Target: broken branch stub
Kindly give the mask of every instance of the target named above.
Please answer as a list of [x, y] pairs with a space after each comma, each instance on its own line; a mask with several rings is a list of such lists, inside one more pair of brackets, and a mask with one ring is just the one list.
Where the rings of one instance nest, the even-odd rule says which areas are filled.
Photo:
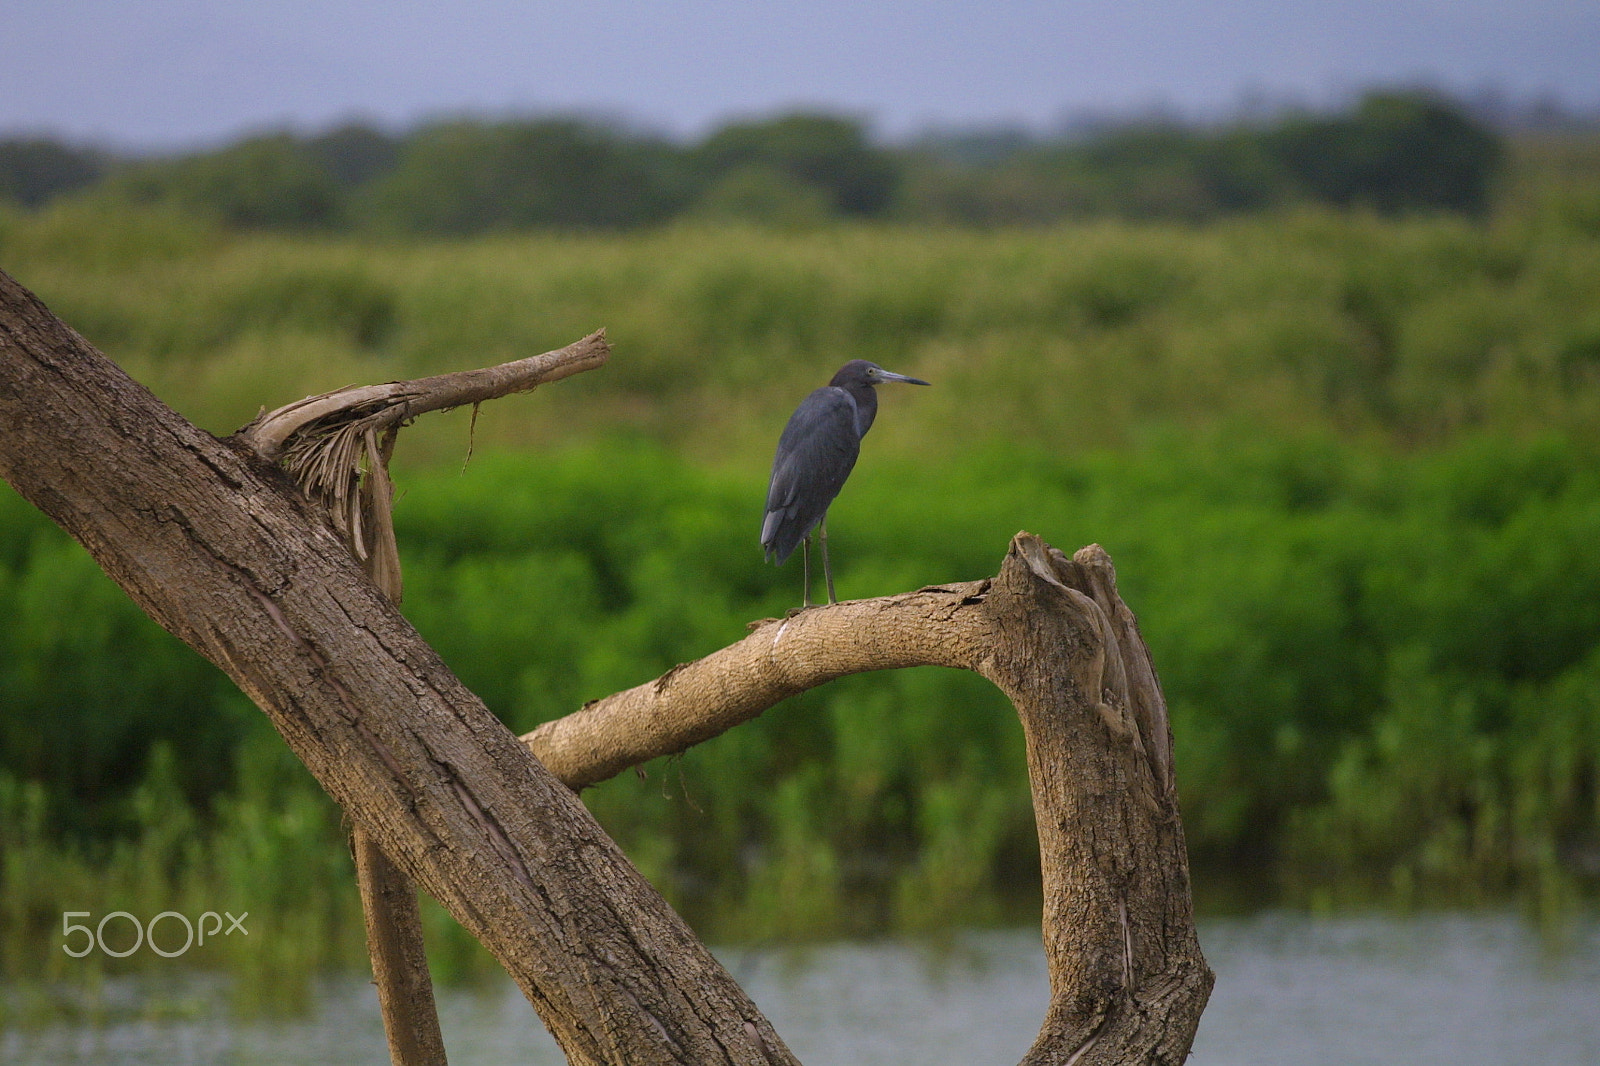
[[280, 462], [304, 492], [319, 504], [374, 579], [397, 604], [401, 599], [400, 567], [390, 508], [393, 489], [386, 470], [399, 429], [419, 415], [482, 402], [532, 389], [604, 365], [610, 353], [603, 328], [563, 348], [495, 366], [378, 385], [345, 388], [294, 402], [262, 415], [235, 433], [235, 438], [268, 462]]
[[478, 403], [534, 388], [604, 365], [611, 352], [603, 328], [563, 348], [490, 367], [400, 382], [346, 388], [301, 400], [264, 414], [239, 431], [238, 437], [264, 458], [276, 459], [289, 437], [310, 427], [316, 434], [353, 420], [375, 429], [406, 422], [420, 414]]
[[558, 778], [578, 789], [654, 757], [676, 753], [752, 718], [789, 696], [848, 673], [921, 665], [968, 668], [990, 679], [1013, 701], [1024, 731], [1044, 882], [1042, 928], [1052, 987], [1051, 1007], [1025, 1064], [1182, 1062], [1213, 983], [1194, 929], [1186, 849], [1173, 779], [1171, 737], [1164, 698], [1133, 614], [1119, 597], [1112, 560], [1095, 544], [1068, 557], [1025, 532], [1015, 538], [997, 576], [983, 581], [925, 588], [901, 595], [807, 609], [782, 620], [765, 620], [740, 642], [539, 727], [522, 739]]

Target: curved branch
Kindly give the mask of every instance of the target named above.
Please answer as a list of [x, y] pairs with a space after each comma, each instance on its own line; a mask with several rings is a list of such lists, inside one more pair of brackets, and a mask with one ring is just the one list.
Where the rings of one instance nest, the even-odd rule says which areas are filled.
[[1186, 1056], [1213, 981], [1195, 936], [1184, 838], [1172, 781], [1171, 740], [1164, 698], [1133, 615], [1117, 593], [1115, 571], [1107, 554], [1094, 544], [1069, 557], [1024, 532], [1016, 537], [994, 579], [803, 610], [784, 620], [765, 619], [743, 640], [648, 683], [597, 701], [522, 737], [544, 765], [571, 787], [582, 788], [656, 756], [675, 753], [757, 716], [785, 698], [848, 673], [921, 665], [968, 668], [990, 679], [1010, 697], [1024, 729], [1045, 889], [1042, 928], [1052, 986], [1051, 1007], [1025, 1064], [1179, 1062]]
[[[321, 783], [407, 876], [427, 889], [506, 966], [574, 1062], [793, 1062], [761, 1013], [572, 796], [472, 695], [357, 568], [348, 552], [251, 450], [215, 440], [158, 403], [0, 271], [0, 474], [77, 538], [150, 615], [225, 670], [258, 704]], [[1111, 561], [1094, 545], [1069, 558], [1028, 534], [1018, 534], [994, 579], [819, 609], [762, 625], [742, 643], [535, 733], [531, 744], [572, 779], [695, 743], [801, 689], [847, 672], [929, 663], [977, 670], [1011, 698], [1024, 730], [1043, 869], [1043, 935], [1052, 988], [1051, 1006], [1025, 1064], [1170, 1063], [1184, 1060], [1213, 980], [1196, 940], [1165, 705], [1136, 623], [1118, 595]], [[466, 389], [431, 393], [437, 406], [474, 401]], [[420, 412], [404, 400], [374, 431]], [[640, 724], [645, 742], [616, 738]]]
[[766, 619], [752, 624], [753, 632], [741, 641], [694, 662], [680, 665], [653, 681], [589, 703], [575, 713], [543, 724], [522, 738], [544, 765], [571, 788], [582, 789], [658, 756], [677, 753], [755, 717], [785, 699], [846, 674], [919, 665], [939, 665], [976, 669], [977, 656], [993, 636], [985, 632], [983, 614], [970, 608], [982, 602], [987, 581], [927, 588], [906, 594], [802, 610], [785, 619]]

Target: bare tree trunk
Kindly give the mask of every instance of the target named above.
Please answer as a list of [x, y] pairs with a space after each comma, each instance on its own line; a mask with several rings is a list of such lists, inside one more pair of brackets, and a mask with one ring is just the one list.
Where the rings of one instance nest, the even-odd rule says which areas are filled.
[[10, 278], [0, 273], [0, 475], [71, 533], [146, 612], [223, 669], [260, 706], [317, 779], [410, 879], [428, 891], [504, 964], [574, 1063], [785, 1063], [795, 1061], [757, 1008], [608, 838], [569, 789], [557, 782], [454, 675], [359, 569], [346, 547], [282, 474], [242, 445], [217, 440], [181, 419], [62, 324]]
[[358, 826], [499, 958], [575, 1063], [777, 1063], [794, 1061], [764, 1018], [560, 783], [581, 787], [655, 755], [678, 751], [756, 715], [776, 701], [844, 673], [931, 663], [972, 669], [993, 680], [1013, 700], [1025, 733], [1044, 877], [1043, 933], [1052, 986], [1051, 1006], [1025, 1063], [1177, 1063], [1185, 1059], [1212, 983], [1195, 935], [1165, 703], [1134, 618], [1118, 595], [1110, 560], [1093, 545], [1069, 559], [1032, 535], [1018, 534], [996, 578], [806, 611], [760, 624], [744, 641], [542, 727], [520, 744], [470, 695], [362, 574], [317, 513], [244, 443], [220, 442], [178, 419], [0, 273], [0, 474], [76, 536], [148, 613], [226, 670], [257, 703]]
[[[392, 515], [393, 487], [387, 470], [399, 429], [417, 415], [521, 392], [604, 364], [610, 350], [602, 329], [565, 348], [497, 366], [375, 386], [353, 387], [304, 399], [260, 416], [236, 436], [269, 462], [282, 461], [305, 494], [326, 509], [328, 518], [376, 586], [394, 604], [402, 602], [403, 580]], [[443, 1066], [446, 1059], [432, 988], [415, 890], [361, 827], [353, 825], [350, 836], [375, 981], [393, 1066]]]

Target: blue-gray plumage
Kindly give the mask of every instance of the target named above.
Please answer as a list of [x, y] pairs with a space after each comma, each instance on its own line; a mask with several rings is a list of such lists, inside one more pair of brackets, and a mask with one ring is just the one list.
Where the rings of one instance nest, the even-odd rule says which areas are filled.
[[813, 530], [819, 530], [829, 603], [836, 602], [828, 555], [825, 519], [828, 508], [841, 489], [858, 459], [860, 441], [873, 424], [877, 409], [875, 386], [888, 381], [925, 385], [929, 382], [887, 371], [868, 360], [854, 360], [844, 365], [827, 385], [808, 394], [792, 415], [778, 441], [760, 540], [767, 556], [781, 565], [798, 546], [803, 546], [805, 578], [804, 605], [810, 606], [809, 547]]

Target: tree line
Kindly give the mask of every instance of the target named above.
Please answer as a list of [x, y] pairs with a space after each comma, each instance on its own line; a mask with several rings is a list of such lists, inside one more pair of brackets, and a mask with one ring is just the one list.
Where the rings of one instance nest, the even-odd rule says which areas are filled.
[[1490, 202], [1506, 149], [1499, 134], [1466, 107], [1429, 91], [1373, 91], [1340, 113], [1290, 112], [1271, 118], [1200, 127], [1166, 119], [1133, 120], [1047, 137], [1012, 131], [935, 134], [895, 147], [874, 142], [864, 122], [837, 114], [795, 113], [725, 125], [693, 144], [584, 118], [448, 119], [394, 134], [366, 124], [348, 124], [311, 135], [280, 132], [247, 137], [217, 150], [156, 158], [136, 158], [41, 138], [0, 140], [0, 202], [34, 210], [66, 197], [176, 209], [244, 229], [444, 236], [545, 229], [628, 229], [692, 217], [799, 228], [833, 219], [876, 219], [979, 226], [1033, 224], [1088, 217], [1195, 220], [1307, 202], [1401, 214], [1425, 210], [1480, 214]]

